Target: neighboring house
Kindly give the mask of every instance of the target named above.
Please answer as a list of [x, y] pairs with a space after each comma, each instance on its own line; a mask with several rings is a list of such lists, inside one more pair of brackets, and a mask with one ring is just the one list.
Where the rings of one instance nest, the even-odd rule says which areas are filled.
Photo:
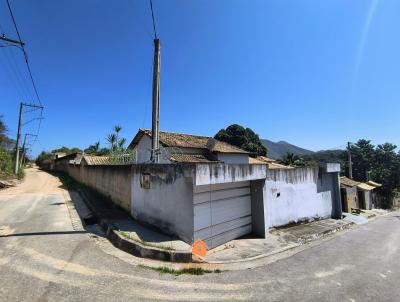
[[279, 164], [276, 160], [263, 156], [259, 156], [254, 158], [252, 157], [249, 158], [249, 163], [252, 164], [267, 164], [269, 170], [270, 169], [292, 169], [295, 167], [288, 166], [281, 164]]
[[346, 177], [340, 177], [341, 189], [342, 201], [343, 207], [343, 211], [351, 213], [354, 210], [360, 209], [369, 210], [374, 207], [374, 199], [376, 199], [375, 193], [372, 191], [379, 187], [380, 185], [372, 181], [366, 182], [367, 183], [355, 181]]
[[[249, 164], [249, 157], [250, 153], [237, 147], [210, 137], [185, 134], [166, 132], [161, 131], [159, 135], [160, 137], [160, 163], [167, 163], [181, 162], [192, 163], [215, 163], [238, 164]], [[152, 138], [151, 130], [140, 129], [130, 144], [128, 148], [134, 151], [136, 155], [137, 163], [149, 163], [151, 158]]]
[[358, 193], [357, 186], [360, 183], [358, 182], [346, 177], [340, 177], [341, 196], [342, 202], [343, 211], [346, 212], [351, 213], [353, 209], [359, 209]]
[[371, 200], [372, 208], [376, 208], [381, 207], [382, 202], [381, 199], [381, 198], [378, 193], [380, 188], [382, 187], [382, 184], [377, 183], [373, 181], [368, 181], [367, 184], [375, 188], [372, 192], [371, 190]]
[[373, 208], [372, 201], [372, 193], [375, 188], [375, 187], [370, 185], [366, 183], [360, 182], [357, 186], [358, 193], [358, 197], [360, 209], [370, 210]]
[[52, 156], [53, 159], [57, 159], [63, 157], [67, 155], [67, 153], [63, 152], [55, 152], [57, 153], [53, 153]]

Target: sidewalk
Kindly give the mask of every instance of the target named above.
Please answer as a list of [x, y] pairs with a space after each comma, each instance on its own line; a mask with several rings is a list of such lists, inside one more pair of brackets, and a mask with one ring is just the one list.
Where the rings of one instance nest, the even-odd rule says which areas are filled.
[[[137, 222], [127, 213], [107, 202], [101, 197], [92, 192], [85, 189], [79, 189], [79, 194], [71, 194], [72, 199], [83, 221], [87, 224], [99, 224], [102, 228], [113, 245], [122, 250], [139, 257], [165, 261], [185, 263], [192, 262], [191, 246], [181, 240], [165, 235], [154, 229], [142, 225]], [[324, 219], [316, 221], [272, 229], [266, 238], [257, 238], [251, 235], [234, 240], [208, 251], [207, 256], [197, 261], [206, 264], [226, 264], [241, 263], [271, 256], [287, 251], [337, 232], [351, 227], [355, 222], [345, 219], [340, 220], [330, 219]], [[362, 219], [371, 218], [377, 215], [384, 215], [375, 211], [362, 212]]]
[[275, 229], [271, 229], [267, 238], [263, 239], [246, 237], [231, 241], [210, 251], [206, 256], [205, 261], [211, 263], [230, 263], [248, 261], [270, 256], [294, 248], [332, 233], [349, 228], [353, 223], [342, 220], [328, 219], [322, 220]]
[[[118, 248], [133, 255], [140, 257], [173, 262], [188, 262], [192, 261], [191, 246], [184, 242], [175, 238], [165, 235], [158, 231], [140, 224], [133, 219], [129, 214], [113, 205], [97, 194], [86, 189], [79, 189], [79, 194], [70, 194], [73, 202], [81, 217], [86, 225], [94, 224], [98, 223], [101, 227], [112, 244]], [[88, 209], [84, 209], [86, 205]]]

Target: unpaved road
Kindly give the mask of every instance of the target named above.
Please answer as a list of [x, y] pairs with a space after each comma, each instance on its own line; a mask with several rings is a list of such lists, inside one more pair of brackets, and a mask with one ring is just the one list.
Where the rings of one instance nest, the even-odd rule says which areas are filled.
[[131, 256], [123, 253], [123, 257], [112, 256], [83, 230], [73, 226], [66, 202], [67, 195], [57, 178], [35, 169], [27, 171], [26, 179], [19, 187], [0, 191], [0, 301], [155, 301], [159, 300], [174, 301], [228, 301], [241, 300], [264, 301], [399, 301], [400, 291], [398, 284], [400, 277], [400, 215], [395, 212], [335, 238], [276, 262], [250, 270], [226, 272], [201, 276], [180, 276], [164, 275], [130, 264]]

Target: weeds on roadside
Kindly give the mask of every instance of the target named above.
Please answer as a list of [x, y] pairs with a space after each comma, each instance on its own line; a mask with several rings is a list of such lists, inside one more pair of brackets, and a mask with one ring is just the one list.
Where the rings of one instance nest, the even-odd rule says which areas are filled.
[[179, 269], [178, 270], [166, 267], [157, 267], [155, 268], [142, 265], [138, 265], [139, 267], [152, 270], [160, 273], [161, 274], [172, 274], [177, 276], [180, 275], [184, 274], [197, 275], [202, 275], [212, 273], [221, 273], [222, 271], [218, 269], [214, 270], [209, 270], [198, 267], [194, 267]]

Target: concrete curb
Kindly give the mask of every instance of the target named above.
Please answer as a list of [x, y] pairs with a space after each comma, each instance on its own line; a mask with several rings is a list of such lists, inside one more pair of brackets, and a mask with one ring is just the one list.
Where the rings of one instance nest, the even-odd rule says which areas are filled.
[[305, 238], [300, 238], [297, 242], [293, 242], [282, 248], [263, 254], [255, 256], [242, 259], [230, 260], [213, 261], [209, 261], [205, 260], [204, 263], [215, 264], [229, 264], [244, 263], [265, 258], [289, 251], [296, 248], [318, 240], [340, 231], [346, 230], [352, 227], [355, 223], [351, 222], [345, 225], [339, 226], [333, 229], [324, 231], [318, 234]]
[[84, 189], [77, 189], [78, 192], [90, 210], [97, 219], [100, 226], [105, 233], [110, 242], [116, 247], [128, 253], [138, 257], [171, 262], [187, 263], [192, 262], [192, 255], [190, 252], [178, 251], [171, 251], [153, 247], [149, 247], [142, 244], [133, 240], [128, 239], [120, 236], [109, 221], [101, 217], [101, 215], [98, 210], [89, 197], [87, 193]]

